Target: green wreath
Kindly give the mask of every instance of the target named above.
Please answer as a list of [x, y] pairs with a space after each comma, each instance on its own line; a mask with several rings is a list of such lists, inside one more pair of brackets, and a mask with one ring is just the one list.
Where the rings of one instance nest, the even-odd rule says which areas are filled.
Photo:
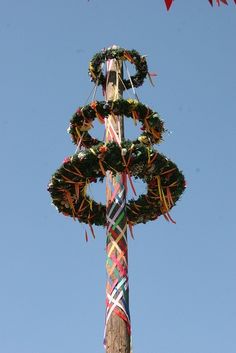
[[132, 199], [127, 204], [127, 215], [128, 223], [132, 224], [145, 223], [151, 220], [155, 220], [158, 216], [163, 215], [169, 220], [171, 220], [169, 212], [185, 189], [185, 182], [184, 177], [175, 164], [164, 156], [160, 154], [150, 147], [141, 143], [135, 144], [130, 141], [126, 141], [120, 146], [114, 142], [106, 144], [99, 144], [89, 149], [80, 152], [66, 159], [61, 167], [55, 172], [49, 184], [48, 189], [51, 194], [53, 204], [57, 207], [58, 211], [79, 221], [92, 225], [92, 224], [106, 226], [106, 206], [93, 200], [87, 195], [86, 190], [90, 183], [104, 180], [105, 175], [108, 170], [115, 174], [125, 172], [130, 177], [139, 178], [147, 183], [147, 193], [139, 196], [136, 200]]
[[104, 75], [102, 71], [102, 63], [105, 63], [107, 60], [112, 59], [126, 61], [126, 60], [135, 65], [136, 70], [136, 74], [129, 79], [123, 79], [123, 83], [126, 89], [130, 89], [132, 86], [137, 87], [141, 86], [148, 73], [148, 68], [147, 63], [145, 57], [140, 55], [136, 50], [129, 50], [121, 48], [109, 48], [102, 51], [94, 55], [94, 56], [90, 62], [89, 69], [89, 74], [92, 81], [99, 85], [105, 85], [106, 81], [106, 77]]
[[92, 137], [91, 136], [88, 131], [92, 128], [92, 124], [95, 118], [98, 118], [101, 123], [104, 123], [104, 119], [108, 117], [109, 114], [118, 115], [122, 115], [133, 118], [135, 122], [141, 122], [143, 132], [136, 141], [136, 143], [141, 142], [148, 145], [159, 143], [165, 130], [163, 121], [159, 117], [158, 113], [152, 111], [150, 108], [136, 100], [130, 99], [126, 100], [120, 99], [115, 101], [95, 101], [86, 106], [80, 107], [72, 117], [68, 131], [71, 135], [72, 140], [77, 146], [80, 141], [80, 145], [88, 148], [102, 142]]

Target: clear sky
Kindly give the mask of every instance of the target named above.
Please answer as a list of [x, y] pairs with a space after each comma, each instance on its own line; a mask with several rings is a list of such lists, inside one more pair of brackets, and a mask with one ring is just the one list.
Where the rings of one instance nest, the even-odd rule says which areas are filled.
[[[0, 0], [0, 138], [1, 150], [0, 297], [0, 353], [103, 353], [103, 338], [105, 303], [105, 229], [96, 227], [96, 240], [90, 239], [86, 245], [84, 238], [85, 227], [59, 214], [53, 206], [46, 188], [52, 173], [59, 167], [66, 156], [73, 154], [75, 150], [66, 131], [71, 117], [78, 106], [84, 104], [92, 88], [87, 72], [89, 59], [102, 48], [115, 44], [147, 54], [150, 71], [158, 72], [154, 87], [147, 81], [137, 91], [141, 101], [160, 113], [172, 134], [166, 134], [165, 141], [157, 148], [174, 161], [185, 174], [188, 184], [186, 192], [171, 213], [177, 224], [170, 224], [163, 219], [135, 227], [135, 240], [129, 239], [130, 283], [130, 302], [133, 336], [133, 353], [236, 353], [236, 269], [235, 250], [236, 246], [235, 203], [236, 72], [235, 68], [236, 46], [236, 6], [229, 0], [229, 6], [211, 7], [207, 0], [176, 0], [168, 14], [162, 0], [89, 0], [32, 0]], [[130, 125], [128, 134], [138, 134], [134, 126]]]

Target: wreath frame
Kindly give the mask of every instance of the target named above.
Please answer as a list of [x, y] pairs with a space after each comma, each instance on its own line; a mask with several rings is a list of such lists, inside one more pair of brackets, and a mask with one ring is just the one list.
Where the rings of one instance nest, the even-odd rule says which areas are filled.
[[105, 86], [106, 78], [102, 71], [102, 64], [106, 62], [107, 60], [112, 59], [127, 61], [135, 65], [136, 71], [135, 75], [133, 75], [128, 79], [123, 79], [122, 81], [125, 88], [129, 89], [133, 87], [138, 87], [142, 85], [145, 79], [148, 74], [148, 67], [147, 62], [145, 56], [141, 56], [136, 50], [129, 50], [122, 48], [109, 48], [95, 54], [90, 62], [89, 67], [89, 74], [91, 79], [95, 84]]
[[103, 124], [108, 115], [121, 115], [133, 119], [135, 123], [140, 122], [142, 126], [143, 133], [137, 138], [136, 143], [142, 142], [143, 143], [149, 145], [160, 143], [163, 138], [163, 135], [165, 131], [164, 127], [164, 123], [161, 119], [158, 113], [153, 111], [152, 109], [136, 100], [132, 99], [125, 100], [123, 99], [119, 99], [114, 101], [94, 101], [87, 105], [78, 108], [70, 121], [68, 131], [74, 144], [84, 146], [86, 149], [102, 142], [90, 135], [88, 131], [92, 128], [92, 123], [96, 118]]
[[142, 144], [135, 144], [131, 141], [126, 141], [120, 146], [114, 142], [110, 142], [107, 144], [99, 144], [90, 149], [84, 150], [66, 159], [61, 167], [54, 173], [48, 186], [48, 190], [51, 194], [52, 200], [58, 211], [79, 221], [90, 225], [94, 225], [106, 226], [106, 206], [95, 201], [87, 195], [86, 190], [90, 183], [103, 180], [108, 170], [115, 175], [119, 173], [125, 173], [135, 178], [139, 178], [147, 183], [147, 193], [139, 196], [136, 200], [132, 199], [127, 202], [127, 222], [132, 225], [146, 222], [157, 219], [160, 215], [164, 215], [166, 219], [174, 222], [170, 216], [169, 211], [179, 199], [185, 188], [185, 180], [182, 173], [173, 162], [150, 147]]

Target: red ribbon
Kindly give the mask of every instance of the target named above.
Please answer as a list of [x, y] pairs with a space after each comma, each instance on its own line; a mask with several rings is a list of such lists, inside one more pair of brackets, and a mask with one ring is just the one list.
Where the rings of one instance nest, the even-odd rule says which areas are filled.
[[116, 308], [115, 307], [114, 311], [116, 314], [117, 315], [126, 322], [128, 334], [130, 335], [131, 333], [131, 329], [130, 324], [126, 316], [123, 312]]

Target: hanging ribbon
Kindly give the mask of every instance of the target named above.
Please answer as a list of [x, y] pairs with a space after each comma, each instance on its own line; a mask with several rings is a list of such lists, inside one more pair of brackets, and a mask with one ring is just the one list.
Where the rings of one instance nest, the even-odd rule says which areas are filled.
[[90, 104], [91, 108], [95, 111], [97, 117], [100, 123], [104, 124], [104, 118], [97, 110], [97, 102], [95, 101]]
[[153, 81], [152, 78], [152, 77], [156, 77], [157, 75], [157, 74], [152, 72], [148, 72], [148, 77], [150, 82], [153, 87], [155, 86]]

